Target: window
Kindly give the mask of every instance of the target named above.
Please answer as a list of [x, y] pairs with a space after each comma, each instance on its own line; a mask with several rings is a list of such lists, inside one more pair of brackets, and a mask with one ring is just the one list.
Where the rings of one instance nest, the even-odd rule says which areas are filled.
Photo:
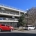
[[6, 9], [2, 8], [0, 9], [4, 10]]
[[1, 26], [6, 26], [2, 24]]
[[2, 20], [4, 19], [0, 17], [0, 20]]

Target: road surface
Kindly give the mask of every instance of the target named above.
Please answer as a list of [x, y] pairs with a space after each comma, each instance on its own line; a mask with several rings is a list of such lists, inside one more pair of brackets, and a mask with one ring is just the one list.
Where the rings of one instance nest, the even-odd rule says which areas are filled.
[[36, 30], [26, 31], [19, 31], [15, 30], [11, 32], [0, 32], [0, 36], [36, 36]]
[[11, 32], [0, 32], [0, 36], [36, 36], [36, 30], [25, 31], [21, 31], [15, 30]]

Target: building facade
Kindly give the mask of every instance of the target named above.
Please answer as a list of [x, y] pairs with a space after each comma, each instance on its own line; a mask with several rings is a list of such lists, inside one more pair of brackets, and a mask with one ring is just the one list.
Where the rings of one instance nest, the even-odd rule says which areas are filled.
[[24, 14], [24, 11], [19, 10], [8, 7], [0, 5], [0, 23], [10, 25], [16, 27], [17, 27], [18, 20], [21, 15]]

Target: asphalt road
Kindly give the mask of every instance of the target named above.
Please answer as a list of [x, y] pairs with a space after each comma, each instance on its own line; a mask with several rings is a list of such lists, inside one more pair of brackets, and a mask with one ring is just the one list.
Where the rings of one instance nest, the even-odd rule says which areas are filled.
[[13, 30], [15, 31], [7, 32], [0, 32], [0, 36], [36, 36], [36, 30], [35, 30], [23, 31]]
[[24, 31], [19, 31], [15, 30], [11, 32], [0, 32], [0, 36], [36, 36], [36, 30]]

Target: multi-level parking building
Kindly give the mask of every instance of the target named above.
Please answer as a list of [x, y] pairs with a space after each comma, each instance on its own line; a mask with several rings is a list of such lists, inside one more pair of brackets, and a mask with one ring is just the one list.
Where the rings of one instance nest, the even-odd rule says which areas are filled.
[[19, 10], [8, 7], [0, 5], [0, 23], [4, 24], [11, 25], [15, 27], [17, 27], [18, 20], [21, 15], [24, 14], [24, 11]]

